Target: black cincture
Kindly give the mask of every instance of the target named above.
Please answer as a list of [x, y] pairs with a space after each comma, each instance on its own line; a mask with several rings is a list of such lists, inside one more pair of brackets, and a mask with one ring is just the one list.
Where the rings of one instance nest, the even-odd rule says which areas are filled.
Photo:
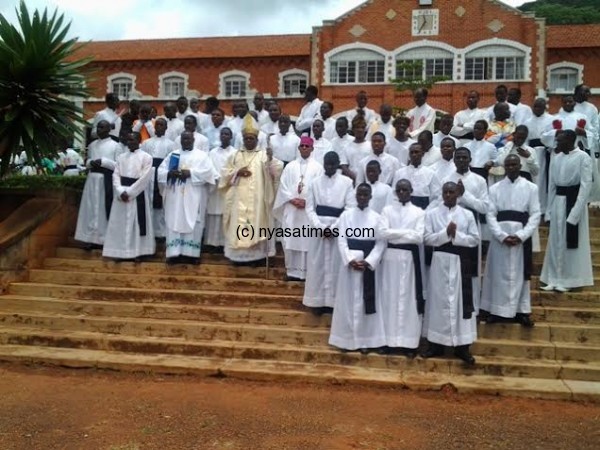
[[387, 247], [393, 249], [397, 249], [410, 251], [412, 253], [413, 263], [415, 270], [415, 283], [417, 306], [417, 310], [419, 314], [424, 314], [425, 300], [423, 294], [423, 288], [421, 267], [419, 247], [417, 244], [394, 244], [388, 243]]
[[[368, 315], [376, 313], [375, 300], [376, 291], [375, 284], [375, 272], [367, 267], [363, 273], [363, 298], [365, 306], [365, 314]], [[369, 240], [347, 239], [349, 249], [363, 251], [365, 260], [367, 258], [374, 247], [376, 242], [375, 240]]]
[[[146, 225], [145, 202], [145, 197], [144, 192], [141, 192], [136, 198], [137, 213], [140, 236], [146, 236]], [[139, 179], [121, 176], [121, 184], [124, 186], [131, 186]]]
[[[568, 216], [576, 203], [580, 187], [579, 183], [578, 185], [568, 186], [556, 186], [556, 195], [566, 197], [566, 215]], [[570, 224], [567, 221], [566, 226], [566, 235], [567, 249], [578, 249], [578, 238], [579, 226]], [[557, 226], [557, 224], [551, 224], [551, 226]]]
[[410, 200], [412, 204], [424, 210], [428, 207], [429, 203], [429, 197], [427, 196], [411, 196]]
[[[529, 213], [511, 210], [505, 210], [497, 212], [497, 221], [500, 222], [510, 221], [515, 222], [520, 222], [525, 227], [529, 219]], [[531, 237], [523, 242], [524, 273], [523, 272], [524, 280], [530, 280], [532, 272], [532, 241]]]
[[108, 222], [109, 218], [113, 200], [113, 188], [112, 179], [113, 171], [103, 167], [98, 168], [91, 168], [89, 172], [95, 173], [99, 173], [103, 175], [103, 179], [105, 196], [105, 208], [106, 218]]
[[340, 215], [344, 212], [344, 208], [337, 208], [329, 206], [321, 205], [317, 205], [315, 211], [318, 216], [336, 217], [340, 217]]
[[153, 162], [152, 165], [155, 171], [154, 175], [153, 192], [153, 209], [163, 209], [163, 200], [159, 190], [158, 179], [158, 167], [162, 164], [163, 159], [157, 158], [153, 158]]

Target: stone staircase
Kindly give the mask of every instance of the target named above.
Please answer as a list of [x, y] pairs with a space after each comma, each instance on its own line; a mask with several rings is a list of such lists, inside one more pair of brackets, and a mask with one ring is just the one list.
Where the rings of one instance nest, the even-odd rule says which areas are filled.
[[[231, 266], [222, 256], [204, 254], [200, 266], [166, 266], [162, 252], [146, 263], [115, 262], [102, 259], [100, 251], [85, 252], [72, 241], [68, 246], [56, 248], [55, 256], [46, 258], [42, 268], [29, 270], [29, 281], [12, 283], [0, 300], [0, 361], [163, 373], [184, 374], [263, 380], [285, 380], [391, 386], [412, 389], [439, 389], [450, 384], [457, 391], [555, 399], [600, 400], [600, 289], [594, 287], [564, 294], [539, 292], [537, 277], [532, 281], [535, 328], [527, 329], [515, 324], [479, 324], [479, 339], [472, 349], [478, 363], [472, 368], [465, 367], [459, 360], [442, 358], [408, 360], [404, 357], [340, 352], [327, 345], [330, 316], [316, 317], [304, 310], [301, 304], [303, 284], [280, 281], [285, 273], [282, 256], [270, 259], [270, 269]], [[593, 210], [591, 217], [594, 271], [600, 276], [600, 212]], [[543, 254], [536, 254], [536, 270], [540, 270]], [[544, 249], [547, 230], [542, 227], [540, 233]]]

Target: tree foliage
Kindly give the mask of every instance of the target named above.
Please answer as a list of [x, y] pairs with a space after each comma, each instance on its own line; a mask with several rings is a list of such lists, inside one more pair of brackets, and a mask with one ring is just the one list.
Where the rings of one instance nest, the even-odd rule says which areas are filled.
[[6, 173], [12, 156], [24, 148], [29, 160], [39, 164], [44, 156], [52, 157], [56, 154], [57, 143], [65, 139], [72, 139], [75, 134], [80, 134], [84, 124], [82, 110], [73, 103], [72, 99], [89, 97], [90, 92], [85, 86], [85, 77], [90, 73], [87, 66], [91, 59], [73, 59], [77, 38], [67, 39], [71, 23], [65, 23], [64, 15], [58, 15], [57, 10], [50, 16], [46, 10], [41, 14], [36, 10], [31, 16], [23, 0], [20, 5], [17, 9], [17, 25], [13, 25], [1, 14], [0, 19], [0, 156], [2, 160], [0, 176]]
[[597, 0], [539, 0], [523, 4], [519, 9], [522, 11], [535, 12], [536, 16], [546, 18], [546, 23], [551, 25], [572, 24], [585, 24], [600, 23], [600, 2]]

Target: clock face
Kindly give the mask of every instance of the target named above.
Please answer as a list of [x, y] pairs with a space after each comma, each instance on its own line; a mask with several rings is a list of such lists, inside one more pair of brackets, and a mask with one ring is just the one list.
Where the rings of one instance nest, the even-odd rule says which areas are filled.
[[439, 35], [439, 9], [420, 9], [418, 10], [413, 10], [412, 17], [412, 36], [422, 36]]

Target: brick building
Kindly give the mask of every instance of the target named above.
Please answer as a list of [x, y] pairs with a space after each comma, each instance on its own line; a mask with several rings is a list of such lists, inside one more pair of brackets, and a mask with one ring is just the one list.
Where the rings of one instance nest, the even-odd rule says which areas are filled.
[[95, 57], [96, 78], [92, 83], [94, 97], [85, 102], [88, 114], [102, 108], [104, 93], [113, 91], [124, 97], [137, 97], [158, 106], [181, 95], [206, 97], [216, 95], [228, 113], [232, 99], [243, 98], [250, 100], [258, 90], [268, 98], [276, 98], [290, 115], [297, 115], [302, 105], [302, 92], [307, 84], [319, 86], [321, 99], [333, 101], [337, 112], [354, 107], [354, 96], [359, 89], [368, 91], [371, 108], [385, 102], [404, 108], [412, 107], [411, 93], [396, 91], [391, 81], [395, 78], [414, 77], [415, 73], [397, 67], [398, 62], [421, 62], [423, 76], [445, 76], [448, 80], [435, 85], [430, 94], [429, 103], [439, 109], [452, 112], [464, 108], [464, 97], [467, 90], [476, 89], [482, 94], [481, 105], [492, 104], [494, 88], [499, 84], [521, 87], [524, 101], [530, 103], [538, 95], [551, 97], [552, 112], [557, 109], [557, 94], [572, 90], [575, 84], [584, 82], [592, 87], [595, 103], [600, 103], [600, 25], [562, 26], [545, 26], [545, 20], [517, 10], [497, 0], [369, 0], [338, 18], [314, 27], [311, 35], [287, 35], [93, 42], [83, 47], [80, 54]]

